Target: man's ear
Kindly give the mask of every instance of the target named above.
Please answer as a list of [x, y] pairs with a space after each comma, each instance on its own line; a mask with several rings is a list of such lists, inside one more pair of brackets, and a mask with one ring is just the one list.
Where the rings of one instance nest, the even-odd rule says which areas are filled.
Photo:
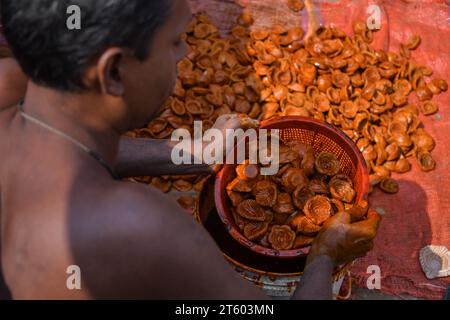
[[101, 92], [104, 94], [107, 94], [118, 97], [122, 96], [124, 93], [124, 89], [121, 72], [124, 54], [123, 49], [119, 48], [109, 48], [101, 55], [98, 61], [96, 69], [97, 77]]

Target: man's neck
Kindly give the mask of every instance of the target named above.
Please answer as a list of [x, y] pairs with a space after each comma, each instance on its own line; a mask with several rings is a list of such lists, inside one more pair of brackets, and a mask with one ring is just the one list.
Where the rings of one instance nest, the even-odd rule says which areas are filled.
[[116, 161], [120, 137], [120, 130], [118, 130], [102, 116], [100, 110], [104, 109], [101, 104], [104, 102], [101, 98], [93, 94], [82, 94], [64, 93], [49, 89], [30, 83], [26, 95], [23, 108], [25, 113], [34, 118], [39, 120], [76, 140], [101, 156], [109, 165], [114, 166]]

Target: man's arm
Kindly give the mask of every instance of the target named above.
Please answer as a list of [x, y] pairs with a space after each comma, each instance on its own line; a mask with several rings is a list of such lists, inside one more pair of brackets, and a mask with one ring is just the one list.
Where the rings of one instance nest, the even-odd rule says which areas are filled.
[[[116, 172], [124, 178], [128, 177], [147, 176], [198, 174], [210, 174], [218, 168], [213, 165], [202, 164], [174, 165], [172, 158], [172, 150], [176, 147], [178, 153], [194, 155], [194, 141], [187, 145], [181, 144], [177, 141], [148, 139], [140, 139], [125, 137], [120, 140], [119, 152], [116, 167]], [[232, 129], [243, 129], [254, 128], [259, 125], [258, 121], [242, 116], [234, 114], [227, 114], [219, 117], [212, 128], [219, 130], [222, 134], [224, 141], [222, 141], [223, 155], [226, 155], [226, 140], [227, 130]], [[199, 141], [197, 145], [202, 149], [207, 145]]]
[[[172, 160], [171, 156], [175, 143], [169, 140], [145, 139], [138, 138], [122, 137], [120, 142], [119, 153], [116, 168], [117, 173], [122, 177], [154, 176], [169, 175], [202, 174], [211, 174], [211, 167], [205, 164], [195, 165], [175, 165]], [[191, 152], [191, 150], [186, 150], [186, 152]]]
[[296, 291], [295, 299], [304, 300], [332, 300], [332, 275], [334, 267], [333, 262], [329, 256], [323, 255], [317, 257], [306, 266]]

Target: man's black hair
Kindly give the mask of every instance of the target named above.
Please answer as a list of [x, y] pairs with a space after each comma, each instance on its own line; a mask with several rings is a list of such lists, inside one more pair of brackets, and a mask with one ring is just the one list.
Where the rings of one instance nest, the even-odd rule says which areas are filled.
[[[5, 35], [12, 49], [14, 55], [25, 72], [36, 84], [64, 91], [80, 92], [85, 89], [82, 79], [82, 75], [89, 63], [106, 49], [112, 46], [117, 46], [131, 49], [137, 59], [143, 60], [148, 56], [150, 49], [149, 43], [156, 30], [165, 22], [171, 7], [171, 0], [0, 0], [1, 17], [5, 30]], [[67, 20], [70, 16], [67, 12], [67, 8], [72, 5], [78, 5], [81, 10], [81, 30], [67, 30]]]

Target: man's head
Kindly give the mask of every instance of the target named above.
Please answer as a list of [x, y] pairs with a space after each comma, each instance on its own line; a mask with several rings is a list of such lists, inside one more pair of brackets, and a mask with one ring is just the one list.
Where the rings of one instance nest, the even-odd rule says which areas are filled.
[[[186, 53], [185, 44], [181, 37], [192, 15], [186, 0], [5, 0], [1, 0], [2, 16], [6, 36], [14, 54], [24, 71], [35, 84], [68, 94], [100, 94], [105, 101], [114, 105], [114, 110], [127, 108], [128, 126], [141, 126], [152, 117], [172, 91], [176, 78], [176, 64]], [[81, 10], [81, 30], [70, 30], [66, 27], [71, 14], [66, 11], [72, 5], [77, 5]], [[124, 113], [124, 109], [117, 112]]]

